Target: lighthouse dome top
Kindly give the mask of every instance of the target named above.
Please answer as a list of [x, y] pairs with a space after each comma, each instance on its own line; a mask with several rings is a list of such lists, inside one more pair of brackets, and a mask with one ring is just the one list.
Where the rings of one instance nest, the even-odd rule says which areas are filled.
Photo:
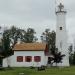
[[57, 7], [56, 14], [59, 13], [64, 12], [62, 13], [66, 13], [66, 9], [65, 11], [64, 6], [61, 2]]

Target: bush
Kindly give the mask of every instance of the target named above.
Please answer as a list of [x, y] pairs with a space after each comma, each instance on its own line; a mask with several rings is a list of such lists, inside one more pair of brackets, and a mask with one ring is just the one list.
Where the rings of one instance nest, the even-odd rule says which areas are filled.
[[45, 70], [45, 66], [40, 66], [42, 67], [38, 67], [38, 71]]

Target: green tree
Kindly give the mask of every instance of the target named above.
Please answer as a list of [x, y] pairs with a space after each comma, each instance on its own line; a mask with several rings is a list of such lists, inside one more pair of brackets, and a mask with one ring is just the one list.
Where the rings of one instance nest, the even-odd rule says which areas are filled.
[[3, 36], [2, 42], [3, 50], [3, 56], [7, 56], [10, 55], [10, 42], [9, 35], [8, 31], [4, 31]]
[[36, 31], [35, 33], [34, 29], [30, 28], [28, 28], [26, 32], [24, 34], [22, 40], [23, 42], [28, 43], [36, 42], [37, 40], [36, 36], [35, 35]]
[[69, 55], [71, 55], [73, 50], [73, 45], [72, 44], [70, 45], [68, 51], [69, 49]]
[[10, 41], [11, 47], [13, 48], [16, 43], [17, 43], [19, 39], [21, 40], [24, 33], [24, 30], [17, 28], [13, 26], [12, 25], [11, 29], [8, 30]]
[[6, 56], [8, 56], [12, 54], [12, 49], [14, 46], [14, 45], [19, 41], [17, 40], [22, 38], [22, 30], [17, 28], [13, 26], [11, 28], [4, 31], [2, 41], [3, 50], [3, 54]]
[[[48, 29], [46, 29], [42, 34], [42, 41], [46, 42], [46, 43], [48, 46], [49, 53], [53, 55], [53, 57], [50, 57], [50, 60], [47, 60], [50, 62], [50, 64], [55, 63], [56, 63], [56, 67], [57, 65], [57, 63], [62, 63], [62, 60], [65, 55], [63, 54], [62, 56], [61, 52], [58, 51], [58, 47], [57, 49], [55, 45], [56, 37], [56, 32], [55, 31], [51, 31]], [[53, 62], [51, 63], [52, 62], [50, 61], [55, 61]]]
[[62, 56], [61, 52], [57, 52], [52, 55], [54, 55], [54, 59], [53, 59], [56, 64], [56, 67], [58, 63], [62, 63], [62, 60], [65, 55], [63, 54]]
[[49, 57], [48, 63], [51, 64], [52, 67], [53, 63], [56, 63], [56, 67], [58, 63], [62, 63], [62, 60], [65, 55], [63, 54], [62, 56], [61, 52], [55, 52], [53, 55], [53, 57]]
[[28, 30], [26, 31], [22, 29], [17, 28], [13, 26], [9, 29], [5, 30], [3, 34], [3, 39], [2, 40], [3, 46], [2, 44], [3, 48], [4, 52], [3, 52], [5, 56], [6, 54], [6, 56], [11, 54], [13, 52], [11, 52], [13, 48], [18, 41], [27, 43], [31, 43], [36, 41], [37, 40], [35, 36], [34, 37], [35, 32], [34, 29], [30, 28], [26, 29]]
[[74, 61], [73, 63], [74, 59], [73, 57], [75, 56], [74, 54], [70, 54], [69, 59], [70, 66], [71, 65], [73, 65]]
[[73, 65], [73, 60], [74, 60], [73, 56], [74, 58], [74, 54], [72, 53], [73, 49], [73, 45], [72, 44], [70, 45], [68, 51], [69, 49], [69, 61], [70, 65]]
[[[54, 53], [56, 49], [55, 43], [56, 37], [56, 32], [55, 31], [51, 31], [48, 29], [46, 29], [42, 34], [42, 40], [44, 41], [45, 40], [46, 44], [47, 42], [49, 52], [52, 53]], [[45, 39], [44, 38], [45, 36]]]
[[75, 51], [73, 55], [73, 59], [72, 62], [73, 60], [73, 65], [75, 65]]

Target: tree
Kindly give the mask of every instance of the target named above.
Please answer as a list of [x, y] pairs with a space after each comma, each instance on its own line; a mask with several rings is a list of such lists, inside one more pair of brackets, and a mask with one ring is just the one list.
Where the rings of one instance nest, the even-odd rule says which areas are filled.
[[75, 54], [70, 54], [69, 59], [70, 66], [71, 65], [75, 64], [74, 63], [73, 61], [74, 61]]
[[73, 58], [73, 65], [75, 65], [75, 53], [74, 51]]
[[[58, 52], [58, 50], [55, 45], [56, 37], [56, 32], [55, 31], [51, 31], [48, 29], [46, 29], [42, 34], [41, 38], [43, 42], [44, 41], [48, 46], [49, 54], [50, 54], [54, 57], [50, 57], [49, 61], [48, 59], [48, 64], [49, 62], [52, 66], [53, 63], [56, 63], [56, 67], [58, 62], [59, 63], [62, 63], [62, 60], [65, 55], [63, 54], [60, 53], [62, 52]], [[52, 61], [53, 61], [54, 62], [52, 62]]]
[[3, 44], [3, 48], [4, 52], [3, 52], [5, 56], [12, 54], [12, 50], [16, 43], [18, 43], [20, 40], [20, 42], [31, 43], [36, 41], [37, 40], [35, 36], [34, 37], [35, 32], [34, 29], [30, 28], [26, 29], [28, 30], [26, 31], [22, 29], [17, 28], [13, 26], [11, 28], [4, 31], [3, 36], [2, 42]]
[[49, 57], [48, 63], [51, 64], [52, 67], [53, 63], [56, 63], [56, 67], [58, 63], [62, 63], [62, 60], [65, 55], [63, 54], [61, 54], [61, 52], [56, 51], [51, 55], [53, 56]]
[[18, 41], [18, 39], [22, 38], [22, 30], [17, 28], [13, 26], [11, 28], [4, 31], [2, 41], [3, 50], [3, 54], [4, 56], [8, 56], [12, 54], [13, 53], [12, 50], [14, 46]]
[[69, 59], [70, 65], [75, 65], [75, 51], [74, 53], [70, 55]]
[[24, 30], [17, 28], [13, 26], [12, 25], [11, 29], [7, 30], [9, 34], [10, 42], [12, 49], [16, 43], [17, 43], [20, 38], [21, 40], [24, 32]]
[[68, 51], [69, 49], [69, 61], [70, 65], [73, 65], [73, 61], [74, 57], [73, 59], [74, 55], [72, 52], [73, 50], [73, 45], [72, 44], [70, 45]]
[[2, 42], [3, 50], [3, 56], [5, 56], [6, 58], [6, 56], [10, 55], [10, 42], [9, 35], [8, 31], [4, 31], [3, 36]]
[[62, 63], [62, 60], [65, 55], [63, 54], [60, 53], [62, 52], [56, 52], [54, 55], [54, 59], [53, 59], [56, 64], [57, 67], [57, 63]]
[[22, 40], [23, 42], [28, 43], [36, 42], [37, 40], [36, 36], [35, 35], [36, 31], [35, 33], [34, 29], [30, 28], [28, 28], [26, 32], [24, 34]]
[[42, 39], [41, 37], [42, 41], [45, 41], [47, 43], [49, 52], [53, 54], [55, 52], [56, 48], [55, 44], [56, 36], [56, 32], [55, 31], [51, 31], [51, 33], [49, 29], [47, 29], [42, 33], [42, 37], [41, 35]]
[[73, 50], [73, 46], [72, 43], [69, 47], [69, 55], [71, 55]]

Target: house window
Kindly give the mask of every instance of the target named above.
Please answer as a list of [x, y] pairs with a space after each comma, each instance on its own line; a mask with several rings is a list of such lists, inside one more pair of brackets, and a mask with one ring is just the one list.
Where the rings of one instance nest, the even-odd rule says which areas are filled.
[[39, 56], [34, 56], [34, 61], [36, 62], [40, 62], [41, 61], [41, 57]]
[[25, 61], [27, 62], [31, 62], [32, 60], [32, 56], [25, 56]]
[[23, 62], [23, 56], [17, 56], [17, 62]]
[[60, 27], [60, 30], [62, 30], [62, 27]]

